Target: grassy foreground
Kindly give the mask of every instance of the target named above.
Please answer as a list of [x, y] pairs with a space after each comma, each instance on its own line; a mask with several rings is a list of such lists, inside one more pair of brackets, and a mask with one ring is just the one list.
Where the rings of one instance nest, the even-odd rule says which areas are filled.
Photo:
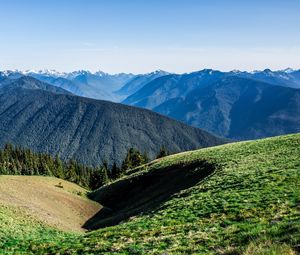
[[119, 225], [102, 229], [84, 234], [74, 234], [55, 230], [22, 213], [17, 213], [8, 207], [0, 207], [0, 253], [7, 254], [154, 254], [272, 254], [296, 254], [300, 240], [300, 134], [296, 134], [261, 140], [231, 144], [173, 155], [151, 163], [140, 172], [131, 175], [142, 175], [149, 171], [166, 167], [176, 167], [181, 164], [194, 166], [189, 171], [195, 171], [195, 163], [205, 161], [216, 166], [216, 171], [193, 187], [177, 193], [153, 212], [132, 217], [127, 221]]

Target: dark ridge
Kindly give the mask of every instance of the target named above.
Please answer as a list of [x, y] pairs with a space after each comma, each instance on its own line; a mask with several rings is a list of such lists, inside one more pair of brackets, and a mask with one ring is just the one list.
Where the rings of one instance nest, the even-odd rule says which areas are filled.
[[206, 132], [147, 110], [110, 102], [91, 99], [60, 93], [54, 93], [48, 89], [42, 89], [40, 82], [35, 86], [27, 84], [24, 89], [23, 80], [19, 80], [20, 84], [13, 84], [7, 90], [0, 86], [0, 147], [8, 143], [28, 148], [36, 152], [44, 152], [54, 156], [58, 154], [62, 160], [74, 159], [81, 163], [92, 166], [101, 165], [103, 160], [110, 162], [115, 162], [120, 165], [129, 148], [135, 148], [143, 153], [147, 153], [150, 159], [155, 157], [161, 146], [165, 146], [172, 153], [212, 146], [228, 142], [224, 139], [219, 138]]
[[72, 93], [62, 88], [51, 85], [29, 76], [22, 76], [16, 79], [7, 79], [3, 81], [0, 81], [0, 89], [1, 91], [5, 91], [14, 89], [19, 88], [35, 90], [43, 90], [55, 93], [60, 94], [72, 95]]
[[205, 161], [202, 161], [187, 165], [182, 164], [175, 166], [157, 169], [155, 169], [144, 174], [135, 176], [112, 183], [111, 185], [105, 186], [91, 193], [90, 198], [100, 203], [103, 207], [99, 212], [85, 223], [83, 227], [90, 230], [94, 230], [99, 228], [116, 225], [122, 221], [141, 213], [148, 213], [158, 208], [174, 194], [191, 187], [195, 185], [206, 177], [210, 175], [215, 171], [216, 167], [212, 164]]

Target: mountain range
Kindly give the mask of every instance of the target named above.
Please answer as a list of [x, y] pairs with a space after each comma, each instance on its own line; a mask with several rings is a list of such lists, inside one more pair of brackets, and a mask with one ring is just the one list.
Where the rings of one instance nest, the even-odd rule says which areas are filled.
[[0, 73], [0, 77], [17, 78], [24, 76], [29, 76], [52, 85], [65, 89], [79, 96], [87, 97], [97, 99], [107, 100], [114, 101], [120, 101], [118, 94], [116, 94], [113, 92], [119, 89], [127, 82], [135, 76], [132, 74], [128, 74], [122, 73], [113, 75], [99, 71], [93, 73], [88, 71], [82, 70], [72, 72], [68, 73], [63, 73], [57, 72], [53, 70], [45, 70], [33, 71], [35, 70], [21, 71], [16, 70], [14, 71], [5, 71]]
[[9, 143], [22, 146], [40, 152], [44, 152], [59, 156], [63, 159], [74, 159], [89, 165], [100, 165], [103, 160], [120, 164], [129, 148], [133, 147], [147, 154], [150, 158], [154, 158], [161, 146], [165, 146], [170, 152], [176, 152], [221, 144], [226, 141], [197, 128], [191, 127], [177, 121], [151, 111], [116, 103], [77, 96], [64, 89], [47, 84], [29, 76], [22, 76], [18, 78], [6, 78], [2, 76], [0, 83], [0, 146]]
[[170, 73], [161, 70], [157, 70], [155, 71], [150, 73], [144, 74], [140, 74], [135, 76], [126, 83], [120, 89], [116, 91], [116, 95], [117, 94], [124, 99], [133, 94], [142, 88], [148, 83], [158, 78], [169, 74]]
[[146, 108], [182, 121], [190, 125], [201, 128], [221, 136], [240, 140], [253, 139], [289, 133], [300, 132], [300, 89], [299, 71], [291, 72], [286, 72], [282, 71], [274, 72], [267, 70], [260, 72], [255, 72], [251, 73], [234, 71], [232, 72], [222, 72], [207, 69], [197, 72], [182, 75], [174, 74], [164, 76], [150, 82], [135, 93], [125, 99], [122, 103], [130, 105]]
[[159, 70], [146, 74], [127, 74], [123, 73], [111, 75], [100, 71], [94, 73], [87, 71], [76, 71], [69, 73], [61, 73], [49, 70], [41, 71], [6, 71], [0, 72], [0, 80], [5, 78], [16, 79], [24, 76], [30, 76], [47, 83], [70, 92], [75, 95], [117, 102], [128, 105], [145, 108], [181, 121], [189, 125], [200, 128], [224, 137], [242, 140], [259, 138], [289, 133], [300, 132], [300, 127], [299, 117], [300, 113], [299, 106], [300, 70], [287, 69], [279, 71], [272, 71], [268, 69], [261, 71], [246, 72], [237, 70], [226, 72], [208, 69], [195, 72], [182, 74], [174, 74]]

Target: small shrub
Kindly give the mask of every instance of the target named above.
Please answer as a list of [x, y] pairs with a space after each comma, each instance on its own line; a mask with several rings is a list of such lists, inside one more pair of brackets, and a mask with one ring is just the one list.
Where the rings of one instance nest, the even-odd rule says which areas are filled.
[[62, 182], [60, 182], [56, 185], [55, 186], [59, 188], [64, 188], [62, 184]]

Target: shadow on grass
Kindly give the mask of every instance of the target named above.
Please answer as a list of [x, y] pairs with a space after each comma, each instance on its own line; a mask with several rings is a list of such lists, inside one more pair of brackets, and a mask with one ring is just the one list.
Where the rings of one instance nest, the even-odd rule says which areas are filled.
[[128, 179], [121, 180], [112, 184], [101, 188], [90, 194], [90, 198], [100, 203], [103, 207], [100, 211], [86, 222], [83, 227], [89, 230], [93, 230], [109, 226], [115, 225], [128, 218], [142, 213], [146, 213], [156, 209], [173, 195], [178, 192], [189, 188], [195, 185], [206, 177], [212, 174], [215, 170], [215, 166], [205, 161], [200, 161], [188, 165], [180, 164], [170, 167], [155, 169], [139, 176], [135, 176]]

